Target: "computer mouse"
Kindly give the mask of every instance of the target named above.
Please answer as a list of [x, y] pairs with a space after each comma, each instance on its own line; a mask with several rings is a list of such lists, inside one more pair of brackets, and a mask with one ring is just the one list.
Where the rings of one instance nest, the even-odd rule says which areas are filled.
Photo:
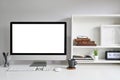
[[63, 69], [60, 68], [54, 68], [54, 71], [59, 72]]

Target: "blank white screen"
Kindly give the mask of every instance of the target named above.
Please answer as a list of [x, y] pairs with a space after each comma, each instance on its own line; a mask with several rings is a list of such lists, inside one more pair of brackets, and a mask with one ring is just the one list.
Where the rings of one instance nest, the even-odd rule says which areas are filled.
[[64, 53], [64, 48], [65, 42], [64, 44], [65, 38], [64, 40], [65, 36], [64, 38], [65, 35], [64, 30], [65, 25], [63, 24], [12, 24], [12, 49], [13, 53]]

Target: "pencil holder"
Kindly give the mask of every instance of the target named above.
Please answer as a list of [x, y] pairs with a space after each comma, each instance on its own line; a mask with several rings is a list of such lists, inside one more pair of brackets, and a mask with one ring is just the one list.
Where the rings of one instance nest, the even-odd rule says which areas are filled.
[[8, 67], [9, 65], [8, 58], [8, 54], [10, 53], [6, 52], [8, 53], [3, 52], [4, 63], [4, 67]]

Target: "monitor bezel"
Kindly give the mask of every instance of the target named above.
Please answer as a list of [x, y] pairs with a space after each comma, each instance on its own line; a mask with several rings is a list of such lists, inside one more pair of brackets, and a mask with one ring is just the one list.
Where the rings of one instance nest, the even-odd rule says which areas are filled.
[[[67, 23], [65, 22], [10, 22], [10, 55], [66, 55], [67, 53]], [[13, 42], [12, 37], [13, 39], [12, 32], [13, 26], [12, 25], [15, 24], [64, 24], [65, 25], [64, 28], [64, 34], [65, 32], [64, 36], [65, 34], [64, 39], [64, 53], [55, 53], [57, 54], [53, 53], [13, 53], [12, 48], [13, 50], [12, 46], [13, 48], [12, 43], [13, 43], [12, 40]]]

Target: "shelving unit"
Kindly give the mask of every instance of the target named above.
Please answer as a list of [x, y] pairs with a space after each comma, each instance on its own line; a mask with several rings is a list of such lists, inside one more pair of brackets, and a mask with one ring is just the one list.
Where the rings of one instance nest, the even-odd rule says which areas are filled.
[[73, 48], [97, 48], [95, 49], [104, 48], [120, 48], [120, 46], [73, 46]]
[[[94, 49], [98, 49], [99, 55], [99, 60], [95, 61], [94, 60], [92, 61], [93, 60], [88, 61], [84, 60], [79, 60], [78, 63], [120, 63], [120, 60], [105, 60], [105, 51], [114, 50], [120, 50], [120, 45], [115, 44], [114, 46], [114, 44], [104, 45], [105, 41], [104, 43], [103, 40], [110, 40], [108, 39], [104, 39], [105, 37], [106, 36], [102, 36], [106, 33], [102, 34], [102, 29], [104, 30], [103, 24], [105, 27], [107, 24], [108, 28], [109, 26], [113, 28], [114, 29], [117, 25], [118, 30], [120, 29], [120, 15], [73, 15], [72, 18], [71, 40], [71, 57], [72, 59], [73, 55], [81, 55], [92, 54], [92, 53]], [[92, 40], [96, 42], [97, 46], [77, 46], [73, 45], [73, 40], [78, 36], [80, 35], [85, 36], [86, 36], [90, 38]], [[116, 34], [113, 35], [117, 36], [115, 35], [120, 36], [120, 35]], [[118, 40], [115, 41], [119, 41], [119, 39], [120, 38], [115, 38], [118, 39]], [[119, 33], [120, 31], [118, 31]], [[120, 42], [116, 42], [118, 43]]]
[[77, 60], [77, 63], [120, 63], [120, 60], [108, 60], [100, 59], [96, 61], [94, 60]]

